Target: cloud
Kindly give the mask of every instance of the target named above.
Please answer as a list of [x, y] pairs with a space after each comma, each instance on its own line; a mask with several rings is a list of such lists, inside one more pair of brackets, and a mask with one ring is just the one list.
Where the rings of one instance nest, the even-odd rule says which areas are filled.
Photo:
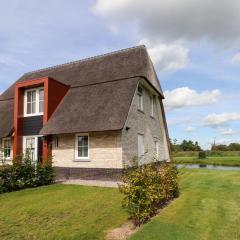
[[225, 129], [227, 128], [221, 128], [220, 130], [220, 134], [225, 135], [233, 135], [238, 134], [239, 131], [231, 129], [232, 128]]
[[193, 127], [190, 126], [188, 127], [183, 131], [190, 133], [195, 131], [196, 129]]
[[233, 57], [232, 56], [231, 63], [235, 64], [233, 63], [239, 63], [240, 61], [240, 52], [236, 53]]
[[223, 113], [219, 114], [213, 113], [208, 115], [203, 121], [205, 126], [209, 126], [214, 127], [222, 126], [228, 124], [230, 122], [236, 121], [240, 121], [240, 113], [234, 112], [230, 113]]
[[94, 7], [94, 11], [98, 14], [108, 19], [113, 23], [118, 24], [133, 22], [137, 23], [138, 29], [140, 34], [143, 38], [147, 38], [151, 40], [171, 41], [182, 40], [192, 41], [202, 39], [207, 39], [216, 44], [237, 43], [240, 38], [240, 30], [239, 25], [240, 19], [240, 15], [239, 11], [240, 7], [240, 0], [210, 0], [183, 0], [179, 1], [173, 0], [118, 0], [97, 0]]
[[220, 145], [218, 144], [223, 144], [227, 145], [231, 143], [240, 143], [240, 140], [225, 138], [220, 138], [222, 139], [217, 139], [215, 140], [215, 144]]
[[141, 40], [139, 44], [143, 44], [147, 46], [149, 54], [155, 66], [158, 70], [175, 70], [182, 69], [186, 67], [189, 60], [188, 58], [188, 54], [189, 50], [181, 45], [181, 43], [175, 42], [177, 43], [167, 44], [161, 43], [155, 44], [151, 43], [148, 39], [143, 39], [145, 40]]
[[164, 92], [165, 98], [164, 104], [167, 110], [179, 109], [182, 108], [186, 107], [199, 106], [208, 105], [216, 102], [219, 95], [221, 94], [219, 90], [214, 89], [216, 90], [208, 91], [198, 92], [195, 90], [191, 89], [188, 87], [180, 87], [182, 88], [177, 88], [171, 91], [166, 91]]

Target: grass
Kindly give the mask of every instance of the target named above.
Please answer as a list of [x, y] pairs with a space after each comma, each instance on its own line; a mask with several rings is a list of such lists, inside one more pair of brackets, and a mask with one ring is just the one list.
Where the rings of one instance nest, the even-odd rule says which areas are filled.
[[64, 239], [71, 240], [75, 239], [82, 240], [87, 240], [102, 239], [104, 235], [104, 231], [119, 226], [127, 220], [127, 213], [121, 207], [121, 196], [117, 189], [79, 186], [69, 185], [53, 185], [49, 186], [34, 189], [29, 189], [0, 195], [0, 240], [23, 239], [29, 240], [54, 239], [62, 240]]
[[185, 169], [181, 171], [180, 182], [181, 194], [179, 198], [174, 201], [168, 206], [161, 211], [159, 215], [155, 217], [148, 223], [140, 228], [138, 232], [129, 239], [133, 240], [154, 240], [158, 239], [165, 240], [205, 240], [209, 239], [224, 240], [235, 240], [240, 239], [240, 182], [240, 171], [227, 171], [198, 169]]
[[194, 156], [175, 156], [174, 158], [173, 156], [173, 161], [178, 164], [208, 164], [213, 165], [230, 166], [240, 166], [240, 156], [210, 156], [204, 159], [199, 159], [198, 157]]
[[[113, 229], [121, 225], [127, 221], [128, 214], [121, 207], [121, 201], [122, 197], [117, 189], [79, 186], [69, 185], [53, 185], [34, 189], [29, 189], [0, 195], [0, 240], [23, 239], [27, 240], [42, 239], [47, 240], [55, 239], [62, 240], [66, 239], [71, 240], [88, 240], [103, 239], [106, 230]], [[240, 171], [227, 171], [200, 169], [182, 169], [180, 172], [180, 183], [181, 195], [149, 222], [140, 228], [138, 232], [130, 238], [133, 240], [155, 240], [159, 239], [164, 240], [205, 240], [209, 239], [224, 240], [235, 240], [240, 239]]]

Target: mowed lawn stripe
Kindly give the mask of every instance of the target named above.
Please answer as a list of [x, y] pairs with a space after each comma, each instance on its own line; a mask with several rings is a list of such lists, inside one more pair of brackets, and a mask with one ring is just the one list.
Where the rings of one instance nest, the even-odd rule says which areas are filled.
[[53, 186], [42, 187], [35, 189], [30, 189], [17, 192], [4, 194], [0, 195], [0, 239], [63, 239], [102, 239], [104, 235], [105, 230], [119, 226], [127, 220], [127, 213], [121, 207], [121, 201], [122, 197], [117, 189], [93, 187], [76, 186], [70, 185], [51, 185]]
[[234, 240], [240, 239], [240, 200], [240, 171], [226, 171], [212, 170], [192, 169], [190, 170], [182, 170], [180, 183], [181, 187], [181, 196], [167, 207], [161, 211], [159, 215], [154, 218], [148, 223], [140, 228], [140, 229], [130, 240], [142, 239], [147, 240], [159, 239], [162, 240], [209, 239], [217, 239], [221, 240], [228, 239]]

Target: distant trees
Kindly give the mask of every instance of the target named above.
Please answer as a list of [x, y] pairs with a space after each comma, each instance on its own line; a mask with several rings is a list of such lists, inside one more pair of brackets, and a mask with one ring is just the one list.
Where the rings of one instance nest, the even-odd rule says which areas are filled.
[[240, 151], [240, 143], [230, 143], [229, 145], [221, 144], [213, 144], [211, 148], [211, 151]]
[[179, 144], [177, 143], [177, 139], [171, 140], [170, 138], [171, 150], [171, 151], [175, 152], [184, 151], [200, 151], [202, 150], [197, 141], [193, 142], [192, 140], [184, 140]]

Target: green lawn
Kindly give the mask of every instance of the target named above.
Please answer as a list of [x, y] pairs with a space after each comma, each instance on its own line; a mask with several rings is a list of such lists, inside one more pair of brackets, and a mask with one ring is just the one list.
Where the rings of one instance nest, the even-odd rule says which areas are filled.
[[4, 194], [0, 195], [0, 240], [22, 239], [33, 240], [50, 239], [59, 240], [63, 239], [72, 240], [70, 239], [87, 240], [102, 239], [104, 235], [104, 231], [119, 226], [127, 220], [127, 213], [121, 207], [121, 196], [117, 189], [92, 187], [75, 186], [71, 185], [50, 185], [52, 186], [41, 187], [37, 189], [30, 189], [17, 192]]
[[173, 161], [178, 164], [209, 164], [214, 165], [231, 166], [240, 166], [240, 156], [210, 156], [205, 159], [199, 159], [195, 156], [175, 156], [177, 157], [173, 157]]
[[161, 211], [161, 213], [141, 228], [136, 234], [132, 236], [131, 240], [205, 240], [240, 240], [240, 171], [226, 171], [197, 169], [186, 169], [181, 171], [181, 180], [180, 184], [181, 188], [181, 196]]
[[[53, 185], [34, 189], [23, 190], [18, 192], [9, 193], [0, 195], [0, 240], [23, 239], [29, 240], [68, 239], [88, 240], [103, 239], [106, 230], [115, 228], [127, 221], [127, 214], [121, 207], [121, 201], [122, 197], [117, 189], [90, 187], [67, 185]], [[154, 217], [150, 222], [140, 228], [140, 229], [130, 240], [205, 240], [209, 239], [214, 240], [240, 240], [240, 171], [227, 171], [200, 169], [182, 169], [180, 172], [180, 181], [181, 195], [168, 206], [163, 209], [158, 216]]]

